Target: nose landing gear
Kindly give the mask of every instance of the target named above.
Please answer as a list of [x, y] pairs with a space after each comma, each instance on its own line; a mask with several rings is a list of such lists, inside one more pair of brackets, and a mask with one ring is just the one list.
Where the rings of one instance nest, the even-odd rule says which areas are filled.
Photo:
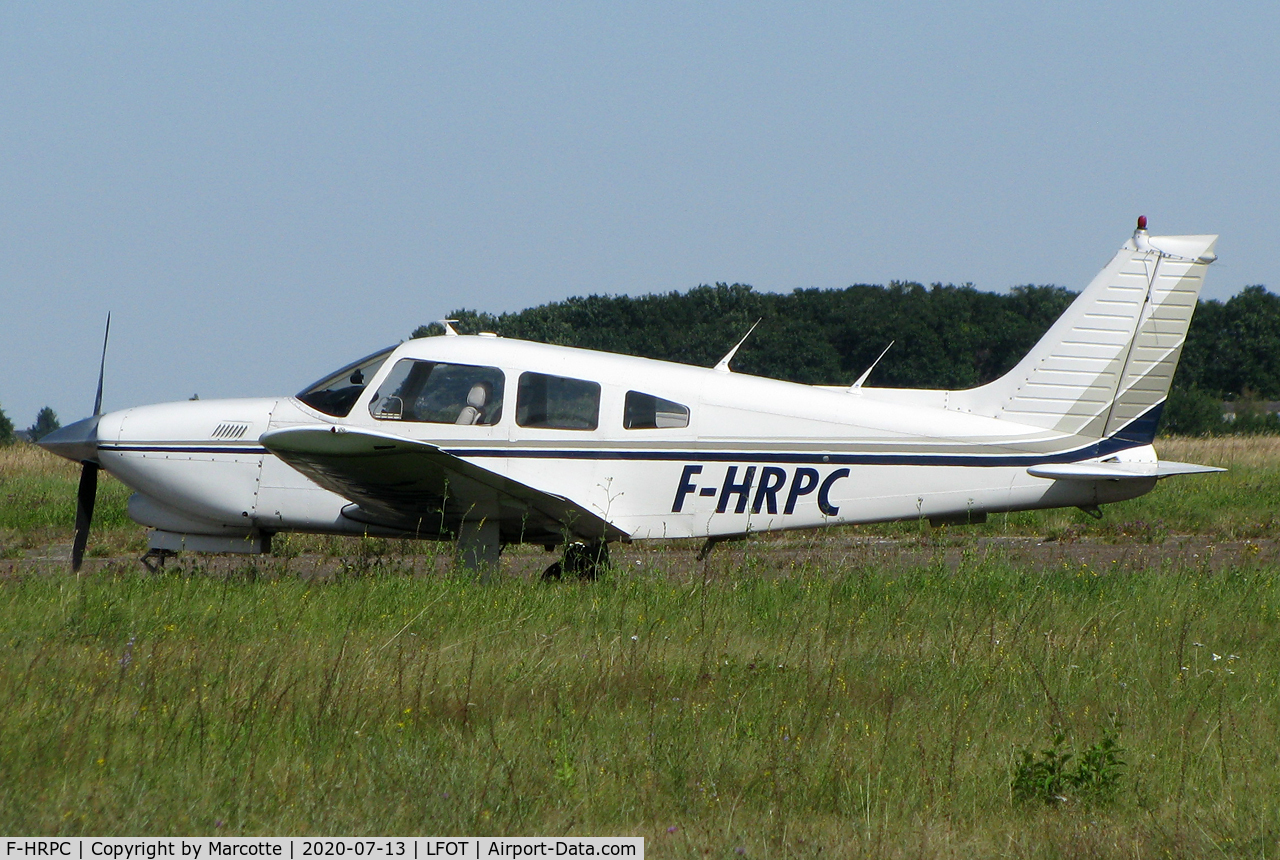
[[173, 550], [161, 548], [150, 548], [139, 560], [149, 572], [153, 574], [160, 572], [164, 567], [166, 561], [177, 556], [178, 552]]

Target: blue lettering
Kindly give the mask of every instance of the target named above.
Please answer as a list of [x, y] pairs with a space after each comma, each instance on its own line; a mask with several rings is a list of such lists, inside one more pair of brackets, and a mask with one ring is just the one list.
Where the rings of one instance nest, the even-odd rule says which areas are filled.
[[[765, 466], [760, 469], [760, 483], [755, 485], [757, 466], [746, 466], [741, 480], [737, 480], [739, 465], [728, 466], [721, 488], [699, 486], [692, 480], [703, 472], [703, 465], [684, 465], [671, 510], [674, 514], [681, 512], [687, 497], [693, 494], [704, 497], [719, 496], [715, 513], [722, 514], [728, 511], [731, 499], [735, 500], [733, 513], [741, 514], [746, 511], [749, 502], [752, 514], [758, 514], [763, 510], [772, 515], [778, 514], [779, 501], [778, 497], [788, 482], [788, 470], [777, 466]], [[835, 483], [850, 476], [850, 468], [838, 468], [823, 478], [817, 469], [809, 467], [797, 467], [791, 477], [782, 512], [789, 515], [794, 513], [798, 502], [802, 497], [816, 493], [819, 510], [826, 516], [838, 516], [840, 508], [830, 500]]]
[[744, 479], [739, 483], [733, 482], [737, 472], [737, 466], [730, 466], [727, 471], [719, 498], [716, 513], [724, 513], [727, 508], [729, 497], [736, 494], [738, 498], [734, 513], [740, 514], [745, 512], [756, 470], [755, 466], [747, 467]]
[[800, 496], [812, 493], [818, 485], [819, 474], [817, 470], [809, 467], [801, 467], [796, 469], [788, 495], [786, 504], [784, 508], [784, 514], [793, 514], [797, 500]]
[[839, 508], [831, 504], [829, 494], [834, 483], [839, 479], [847, 477], [850, 473], [849, 468], [842, 468], [834, 471], [823, 481], [819, 491], [818, 498], [819, 508], [824, 515], [833, 516], [838, 514]]
[[777, 493], [785, 485], [787, 478], [786, 469], [774, 466], [767, 466], [762, 469], [761, 482], [757, 489], [752, 506], [752, 513], [760, 513], [762, 505], [766, 505], [768, 514], [777, 514]]
[[697, 489], [696, 485], [690, 480], [693, 476], [701, 473], [704, 468], [700, 465], [686, 465], [683, 470], [680, 482], [678, 486], [672, 508], [672, 512], [681, 512], [686, 496]]

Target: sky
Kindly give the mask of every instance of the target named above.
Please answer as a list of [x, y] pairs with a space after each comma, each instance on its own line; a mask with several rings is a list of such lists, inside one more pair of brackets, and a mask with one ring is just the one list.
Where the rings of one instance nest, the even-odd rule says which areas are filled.
[[501, 313], [577, 295], [682, 291], [707, 282], [749, 283], [762, 292], [900, 281], [963, 283], [998, 292], [1026, 282], [1082, 289], [1147, 214], [1153, 233], [1221, 233], [1204, 295], [1223, 300], [1251, 283], [1280, 289], [1277, 254], [1280, 231], [1280, 5], [1179, 3], [465, 3], [3, 3], [0, 13], [0, 351], [9, 371], [0, 382], [0, 406], [19, 428], [50, 404], [65, 424], [91, 412], [107, 312], [112, 314], [103, 409], [177, 399], [285, 395], [459, 307]]

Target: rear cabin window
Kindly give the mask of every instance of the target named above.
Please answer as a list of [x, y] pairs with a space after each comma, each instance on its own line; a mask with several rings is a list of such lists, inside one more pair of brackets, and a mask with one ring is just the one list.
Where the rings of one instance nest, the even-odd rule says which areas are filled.
[[375, 419], [462, 425], [494, 425], [500, 420], [503, 400], [504, 375], [498, 368], [403, 359], [396, 363], [370, 402], [370, 412]]
[[689, 409], [684, 405], [655, 396], [636, 391], [628, 391], [625, 400], [623, 423], [625, 429], [659, 429], [688, 427], [689, 422]]
[[516, 412], [516, 422], [520, 427], [574, 430], [595, 430], [598, 425], [601, 386], [595, 382], [530, 372], [525, 372], [519, 377]]

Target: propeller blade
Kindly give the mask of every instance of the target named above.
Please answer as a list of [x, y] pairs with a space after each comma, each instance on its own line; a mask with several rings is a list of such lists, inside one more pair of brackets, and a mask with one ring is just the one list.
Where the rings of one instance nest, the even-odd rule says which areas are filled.
[[93, 413], [94, 417], [100, 415], [103, 391], [103, 385], [105, 366], [105, 360], [109, 335], [110, 323], [111, 317], [109, 312], [107, 318], [100, 367], [100, 371]]
[[106, 353], [109, 337], [111, 316], [109, 312], [106, 321], [98, 381], [92, 417], [60, 430], [46, 437], [50, 444], [43, 446], [57, 453], [82, 460], [82, 470], [78, 488], [74, 535], [71, 556], [71, 567], [74, 572], [78, 572], [82, 565], [95, 505], [98, 480], [99, 464], [85, 457], [97, 455], [97, 426], [101, 410], [104, 382]]
[[87, 462], [83, 465], [78, 489], [75, 528], [71, 560], [72, 570], [78, 573], [82, 564], [96, 499], [99, 466], [95, 463]]

